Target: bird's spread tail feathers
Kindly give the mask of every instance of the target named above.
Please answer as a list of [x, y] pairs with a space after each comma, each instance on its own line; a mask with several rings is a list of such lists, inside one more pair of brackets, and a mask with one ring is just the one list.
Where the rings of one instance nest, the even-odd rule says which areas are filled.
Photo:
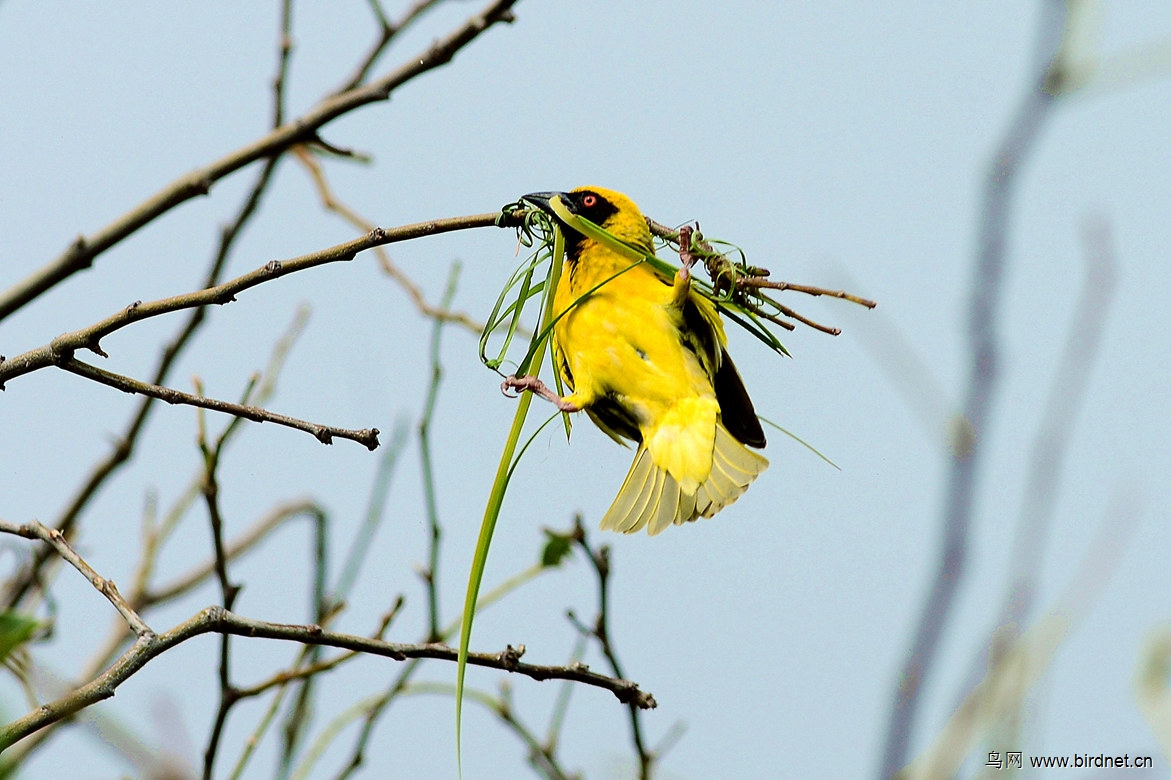
[[646, 527], [649, 535], [656, 535], [670, 525], [693, 521], [700, 517], [711, 517], [736, 500], [768, 465], [768, 460], [735, 439], [721, 423], [716, 423], [711, 471], [706, 480], [690, 493], [682, 489], [679, 482], [667, 469], [657, 465], [646, 446], [640, 446], [626, 478], [616, 498], [601, 522], [601, 529], [634, 533]]

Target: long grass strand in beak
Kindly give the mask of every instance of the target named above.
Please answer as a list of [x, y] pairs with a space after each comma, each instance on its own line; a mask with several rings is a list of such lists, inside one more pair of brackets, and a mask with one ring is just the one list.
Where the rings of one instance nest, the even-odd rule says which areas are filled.
[[[503, 451], [485, 511], [470, 571], [461, 626], [457, 662], [456, 707], [457, 768], [462, 778], [461, 736], [462, 720], [462, 704], [469, 646], [476, 605], [492, 537], [502, 506], [508, 483], [513, 472], [517, 445], [521, 435], [533, 395], [524, 392], [518, 400], [518, 405]], [[561, 230], [553, 224], [553, 246], [549, 275], [544, 284], [544, 296], [540, 325], [535, 329], [529, 354], [518, 367], [518, 375], [526, 375], [531, 365], [539, 370], [549, 341], [549, 324], [552, 320], [555, 283], [560, 274], [566, 245]]]

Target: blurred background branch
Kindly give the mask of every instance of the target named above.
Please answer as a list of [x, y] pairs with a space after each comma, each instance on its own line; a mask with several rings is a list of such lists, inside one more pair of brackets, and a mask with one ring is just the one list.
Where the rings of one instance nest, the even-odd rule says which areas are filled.
[[941, 554], [899, 680], [890, 716], [879, 776], [892, 778], [907, 762], [923, 685], [930, 675], [964, 569], [981, 462], [986, 456], [982, 448], [1000, 375], [1000, 349], [998, 325], [1008, 259], [1008, 243], [1015, 205], [1014, 197], [1019, 173], [1055, 106], [1057, 93], [1051, 88], [1054, 80], [1060, 80], [1065, 64], [1059, 56], [1067, 27], [1065, 0], [1043, 2], [1038, 28], [1037, 60], [1040, 74], [1034, 77], [999, 148], [995, 152], [984, 186], [977, 254], [971, 278], [968, 327], [968, 374], [961, 411], [971, 438], [950, 459], [945, 502], [940, 519], [942, 535]]

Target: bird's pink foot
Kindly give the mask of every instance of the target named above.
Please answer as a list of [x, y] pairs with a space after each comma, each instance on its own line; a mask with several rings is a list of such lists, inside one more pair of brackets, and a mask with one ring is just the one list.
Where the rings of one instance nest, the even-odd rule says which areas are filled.
[[519, 377], [512, 375], [505, 379], [500, 388], [504, 394], [511, 396], [510, 390], [523, 391], [530, 391], [553, 403], [560, 410], [564, 412], [573, 412], [580, 411], [579, 407], [561, 397], [536, 376], [527, 376]]

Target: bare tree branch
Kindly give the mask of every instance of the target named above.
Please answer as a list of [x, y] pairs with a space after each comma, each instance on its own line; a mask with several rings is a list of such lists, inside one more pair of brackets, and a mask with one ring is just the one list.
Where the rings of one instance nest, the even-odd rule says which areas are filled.
[[1057, 488], [1074, 423], [1096, 359], [1115, 286], [1117, 265], [1108, 223], [1097, 219], [1084, 227], [1086, 275], [1073, 314], [1073, 322], [1068, 333], [1032, 449], [1024, 491], [1024, 497], [1011, 559], [1009, 592], [1001, 614], [1001, 624], [1012, 623], [1022, 627], [1030, 615], [1058, 492]]
[[[394, 263], [387, 251], [381, 247], [374, 247], [373, 251], [383, 271], [403, 289], [422, 315], [444, 322], [453, 322], [478, 335], [483, 329], [483, 323], [477, 322], [465, 312], [454, 312], [445, 306], [436, 306], [428, 302], [420, 286]], [[306, 145], [297, 145], [292, 151], [309, 172], [325, 209], [338, 215], [348, 223], [360, 230], [369, 232], [376, 226], [345, 204], [333, 193], [321, 164], [315, 157], [313, 149]]]
[[121, 311], [85, 328], [63, 334], [47, 344], [0, 363], [0, 390], [8, 380], [43, 368], [68, 362], [76, 350], [87, 349], [106, 357], [100, 345], [102, 338], [135, 322], [175, 311], [214, 304], [221, 305], [234, 301], [237, 294], [258, 285], [295, 272], [334, 262], [351, 260], [357, 253], [378, 246], [458, 230], [495, 226], [499, 213], [483, 214], [434, 220], [388, 229], [376, 228], [365, 236], [331, 247], [284, 261], [274, 261], [230, 281], [201, 290], [145, 303], [135, 302]]
[[354, 72], [334, 94], [340, 94], [353, 89], [364, 81], [375, 64], [396, 36], [428, 10], [439, 4], [443, 0], [420, 0], [406, 12], [397, 24], [390, 21], [378, 0], [369, 0], [379, 28], [379, 36], [357, 67]]
[[906, 763], [922, 686], [934, 661], [964, 566], [982, 450], [978, 443], [987, 423], [998, 378], [999, 360], [996, 328], [1007, 258], [1007, 243], [1017, 175], [1056, 102], [1055, 80], [1060, 82], [1061, 63], [1055, 60], [1065, 30], [1066, 4], [1060, 0], [1045, 3], [1038, 35], [1044, 70], [1028, 91], [995, 156], [986, 179], [978, 249], [971, 290], [969, 328], [970, 364], [963, 415], [974, 434], [966, 448], [958, 448], [950, 467], [946, 499], [941, 516], [943, 544], [934, 582], [930, 586], [892, 705], [879, 777], [892, 778]]
[[[1115, 288], [1117, 264], [1108, 223], [1094, 219], [1084, 230], [1086, 275], [1073, 314], [1073, 322], [1066, 336], [1061, 358], [1050, 386], [1049, 394], [1030, 454], [1028, 469], [1008, 574], [1008, 586], [995, 623], [988, 635], [997, 644], [1011, 643], [1025, 630], [1032, 615], [1037, 586], [1058, 495], [1058, 483], [1078, 410], [1098, 354], [1103, 329]], [[959, 698], [967, 696], [987, 671], [991, 642], [981, 647], [973, 660]]]
[[101, 576], [79, 555], [74, 551], [60, 531], [47, 527], [36, 521], [21, 525], [0, 520], [0, 532], [12, 534], [31, 539], [39, 539], [49, 544], [60, 556], [75, 568], [111, 603], [134, 633], [140, 637], [154, 637], [154, 632], [120, 594], [114, 582]]
[[[112, 697], [119, 686], [160, 654], [194, 637], [209, 633], [214, 633], [289, 641], [349, 649], [402, 661], [418, 658], [457, 662], [457, 649], [442, 643], [402, 644], [324, 630], [315, 625], [278, 624], [246, 618], [211, 605], [164, 634], [142, 636], [108, 670], [66, 696], [44, 705], [0, 729], [0, 750], [4, 750], [22, 738], [83, 708]], [[534, 680], [565, 679], [611, 691], [619, 701], [644, 709], [656, 706], [653, 696], [641, 690], [637, 683], [592, 672], [583, 664], [556, 666], [530, 664], [519, 661], [524, 649], [510, 647], [499, 653], [469, 653], [468, 664], [520, 674]]]
[[[283, 687], [291, 682], [308, 678], [324, 671], [328, 671], [347, 661], [359, 656], [361, 652], [354, 650], [348, 650], [329, 659], [308, 663], [304, 653], [289, 669], [278, 672], [266, 679], [246, 688], [237, 688], [236, 693], [241, 698], [257, 696], [274, 687]], [[401, 594], [392, 606], [382, 617], [372, 638], [381, 639], [405, 603], [405, 599]], [[329, 617], [338, 614], [335, 610]], [[306, 646], [304, 650], [316, 646]]]
[[68, 277], [91, 266], [95, 258], [162, 214], [194, 197], [207, 194], [216, 182], [251, 163], [283, 152], [294, 144], [314, 140], [320, 128], [334, 119], [371, 103], [385, 101], [396, 88], [425, 73], [450, 62], [457, 52], [495, 24], [514, 20], [510, 9], [518, 0], [494, 0], [444, 39], [437, 41], [423, 54], [409, 59], [400, 67], [374, 81], [325, 98], [303, 115], [276, 128], [268, 134], [220, 159], [179, 178], [107, 226], [88, 236], [79, 236], [64, 253], [0, 295], [0, 321]]
[[360, 443], [372, 450], [377, 448], [379, 430], [375, 428], [357, 430], [340, 428], [308, 422], [255, 407], [214, 399], [144, 382], [98, 368], [71, 358], [59, 364], [62, 369], [128, 393], [144, 395], [157, 398], [171, 404], [184, 404], [221, 412], [257, 422], [270, 422], [310, 433], [324, 444], [331, 444], [334, 437], [352, 440]]
[[[617, 677], [622, 677], [623, 673], [609, 630], [609, 601], [610, 547], [604, 545], [596, 549], [590, 545], [580, 516], [576, 516], [572, 540], [580, 546], [592, 565], [598, 581], [598, 612], [592, 628], [588, 628], [580, 623], [572, 611], [567, 616], [583, 634], [597, 640], [604, 656]], [[639, 780], [651, 780], [659, 755], [646, 747], [642, 731], [640, 709], [647, 708], [630, 700], [629, 707], [631, 737], [639, 763]]]
[[[406, 662], [399, 673], [380, 695], [376, 697], [366, 709], [363, 723], [348, 760], [340, 772], [335, 776], [335, 780], [348, 780], [363, 763], [365, 750], [371, 739], [378, 721], [385, 713], [389, 705], [412, 685], [411, 679], [422, 663], [422, 659], [415, 658]], [[505, 597], [518, 587], [553, 567], [540, 562], [507, 579], [479, 598], [476, 608], [478, 613]], [[444, 642], [456, 636], [461, 624], [461, 619], [457, 617], [441, 631]], [[649, 707], [655, 707], [654, 698], [648, 694], [643, 694]], [[575, 661], [562, 668], [588, 668]]]
[[[158, 549], [149, 549], [143, 551], [143, 557], [130, 590], [125, 599], [132, 609], [142, 614], [150, 609], [187, 593], [204, 582], [215, 573], [216, 563], [214, 556], [171, 581], [155, 589], [149, 588], [149, 575]], [[323, 515], [321, 508], [311, 501], [303, 499], [275, 506], [238, 537], [225, 544], [224, 555], [227, 560], [235, 560], [250, 550], [273, 531], [292, 519], [301, 516], [311, 516], [319, 523]], [[94, 677], [110, 664], [121, 650], [128, 638], [124, 627], [119, 621], [79, 674], [84, 679]]]
[[[201, 491], [208, 509], [208, 516], [212, 537], [216, 577], [220, 587], [223, 610], [228, 611], [233, 609], [235, 602], [241, 587], [230, 580], [227, 568], [228, 564], [223, 537], [223, 522], [219, 501], [218, 467], [224, 439], [220, 438], [215, 445], [209, 443], [202, 415], [200, 415], [198, 445], [204, 460], [205, 477]], [[223, 633], [220, 640], [220, 656], [218, 672], [220, 695], [220, 703], [204, 755], [204, 780], [210, 780], [222, 733], [229, 711], [238, 699], [235, 688], [230, 681], [230, 634]]]

